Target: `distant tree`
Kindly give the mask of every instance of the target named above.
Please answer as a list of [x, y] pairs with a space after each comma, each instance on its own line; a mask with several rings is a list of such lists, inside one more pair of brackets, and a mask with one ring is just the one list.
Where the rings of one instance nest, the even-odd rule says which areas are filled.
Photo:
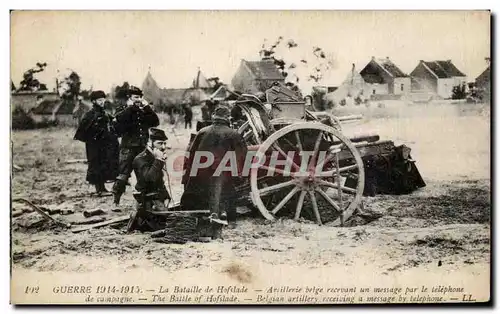
[[11, 91], [15, 91], [16, 89], [16, 88], [13, 82], [11, 80]]
[[74, 71], [72, 71], [63, 81], [64, 89], [61, 97], [64, 99], [71, 100], [76, 100], [79, 94], [80, 94], [81, 82], [80, 76]]
[[328, 107], [325, 100], [326, 92], [326, 91], [321, 89], [315, 88], [313, 86], [312, 94], [311, 94], [313, 101], [314, 106], [318, 111], [322, 111], [328, 109]]
[[128, 91], [130, 89], [130, 85], [128, 82], [124, 82], [121, 86], [116, 86], [115, 89], [114, 94], [114, 98], [118, 100], [126, 100]]
[[452, 92], [452, 99], [465, 99], [467, 95], [466, 94], [466, 86], [464, 82], [462, 85], [458, 85], [453, 87]]
[[80, 92], [80, 96], [82, 96], [82, 98], [86, 100], [90, 99], [90, 95], [92, 91], [93, 90], [81, 90]]
[[38, 62], [37, 64], [36, 62], [36, 67], [29, 69], [23, 74], [23, 79], [20, 83], [19, 87], [17, 91], [30, 91], [47, 90], [47, 88], [45, 84], [40, 83], [40, 81], [34, 77], [35, 73], [43, 72], [47, 65], [47, 63], [42, 63]]

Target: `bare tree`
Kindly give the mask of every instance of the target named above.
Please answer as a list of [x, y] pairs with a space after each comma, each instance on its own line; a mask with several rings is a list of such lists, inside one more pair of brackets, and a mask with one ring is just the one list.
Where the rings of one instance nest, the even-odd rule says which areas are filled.
[[72, 71], [69, 76], [64, 79], [63, 83], [66, 87], [63, 92], [62, 97], [63, 99], [72, 100], [76, 100], [80, 93], [81, 83], [80, 76], [74, 71]]
[[17, 91], [30, 91], [47, 90], [47, 88], [45, 84], [40, 83], [40, 81], [34, 77], [35, 74], [44, 71], [47, 65], [47, 63], [42, 63], [38, 62], [37, 64], [36, 62], [36, 67], [29, 69], [23, 74], [23, 79], [20, 83], [19, 87]]
[[286, 81], [286, 85], [293, 90], [300, 91], [299, 86], [300, 80], [299, 76], [295, 73], [299, 66], [307, 68], [309, 73], [305, 79], [308, 81], [320, 82], [324, 77], [324, 73], [335, 66], [335, 62], [332, 56], [329, 58], [323, 49], [315, 46], [312, 49], [313, 60], [299, 59], [301, 60], [288, 60], [286, 61], [282, 58], [277, 56], [277, 52], [279, 48], [283, 48], [283, 43], [285, 43], [285, 49], [290, 50], [298, 47], [300, 45], [292, 39], [290, 39], [284, 42], [283, 36], [279, 36], [276, 40], [269, 45], [266, 45], [267, 41], [266, 38], [264, 41], [259, 52], [261, 59], [271, 59], [285, 79]]

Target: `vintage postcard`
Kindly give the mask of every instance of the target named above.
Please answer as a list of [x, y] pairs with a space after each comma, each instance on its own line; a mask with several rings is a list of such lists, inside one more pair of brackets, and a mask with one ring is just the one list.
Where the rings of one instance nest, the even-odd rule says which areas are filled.
[[491, 11], [11, 11], [11, 38], [11, 304], [319, 304], [484, 303], [490, 300], [491, 245], [490, 52]]

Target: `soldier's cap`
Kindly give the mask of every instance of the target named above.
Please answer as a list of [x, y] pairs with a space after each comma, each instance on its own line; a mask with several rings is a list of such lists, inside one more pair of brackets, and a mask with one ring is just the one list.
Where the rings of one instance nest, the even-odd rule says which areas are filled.
[[218, 106], [214, 109], [212, 117], [214, 119], [219, 119], [228, 120], [230, 116], [230, 109], [225, 106]]
[[128, 96], [134, 95], [143, 96], [143, 94], [142, 90], [137, 87], [133, 86], [131, 86], [128, 90], [127, 92]]
[[149, 128], [149, 139], [153, 141], [164, 141], [168, 140], [168, 138], [165, 133], [162, 129], [151, 127], [153, 128]]
[[92, 101], [94, 101], [100, 98], [106, 98], [106, 94], [101, 90], [96, 90], [98, 91], [92, 91], [90, 95], [91, 102]]

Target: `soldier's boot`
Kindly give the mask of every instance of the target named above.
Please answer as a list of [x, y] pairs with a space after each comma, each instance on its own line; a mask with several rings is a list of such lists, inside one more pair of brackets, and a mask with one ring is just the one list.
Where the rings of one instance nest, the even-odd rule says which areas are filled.
[[106, 196], [110, 196], [111, 194], [107, 191], [105, 187], [105, 183], [104, 182], [100, 182], [100, 183], [95, 184], [96, 192], [98, 197]]

